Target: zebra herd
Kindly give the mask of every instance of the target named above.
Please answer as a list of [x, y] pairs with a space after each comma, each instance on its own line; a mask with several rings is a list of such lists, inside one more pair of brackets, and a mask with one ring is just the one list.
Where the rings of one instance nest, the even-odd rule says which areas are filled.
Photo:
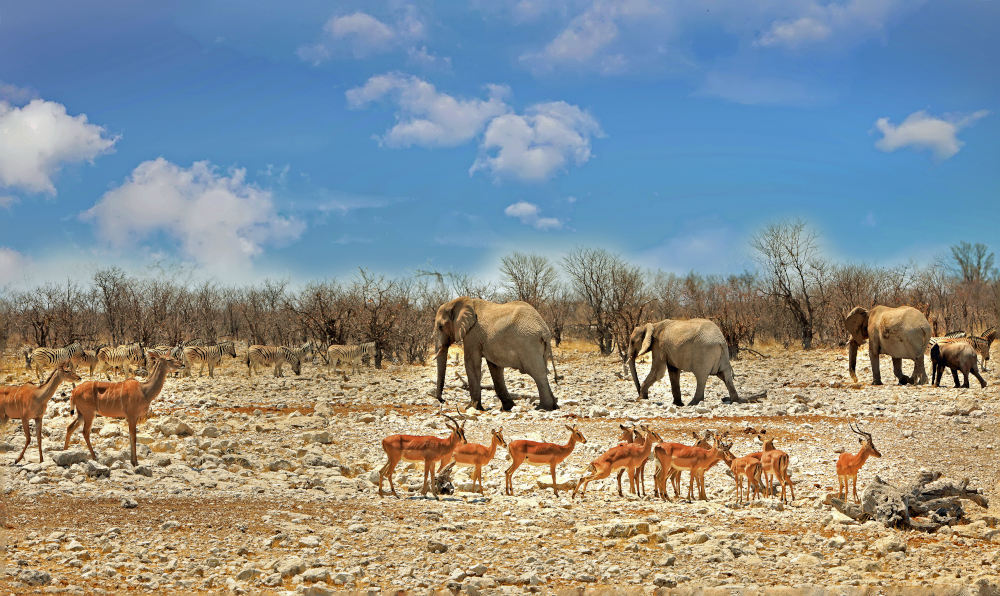
[[[234, 342], [226, 341], [212, 345], [205, 345], [199, 339], [176, 346], [161, 345], [146, 349], [139, 343], [115, 346], [102, 346], [92, 350], [84, 349], [78, 341], [62, 348], [36, 348], [24, 352], [26, 371], [34, 370], [40, 382], [44, 370], [67, 364], [75, 371], [76, 367], [89, 368], [90, 377], [103, 372], [110, 381], [112, 371], [129, 377], [134, 371], [143, 375], [150, 366], [150, 354], [174, 358], [185, 363], [184, 375], [189, 377], [193, 368], [198, 367], [198, 375], [202, 376], [207, 367], [209, 377], [214, 377], [215, 368], [221, 365], [224, 355], [235, 360], [238, 356]], [[271, 368], [275, 377], [283, 376], [282, 368], [287, 364], [296, 375], [301, 374], [302, 363], [309, 359], [314, 363], [318, 355], [334, 373], [343, 365], [343, 373], [349, 365], [354, 373], [358, 372], [363, 358], [373, 359], [375, 354], [375, 342], [353, 345], [330, 345], [326, 350], [318, 349], [313, 343], [306, 343], [297, 348], [282, 346], [250, 345], [244, 358], [249, 378], [261, 369]]]

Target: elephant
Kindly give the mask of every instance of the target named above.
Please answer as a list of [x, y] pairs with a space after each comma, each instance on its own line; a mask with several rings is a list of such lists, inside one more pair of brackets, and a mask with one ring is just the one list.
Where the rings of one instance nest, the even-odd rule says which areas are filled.
[[[849, 341], [849, 372], [853, 381], [857, 383], [856, 364], [858, 347], [867, 340], [874, 385], [882, 385], [879, 364], [879, 356], [884, 353], [892, 357], [893, 371], [900, 384], [925, 384], [928, 380], [924, 364], [924, 354], [931, 336], [931, 329], [927, 319], [921, 312], [910, 306], [889, 307], [878, 305], [869, 310], [859, 306], [851, 310], [845, 318], [845, 326], [851, 337]], [[913, 375], [908, 377], [902, 373], [902, 359], [912, 359], [914, 363]]]
[[507, 390], [504, 379], [504, 368], [513, 368], [532, 377], [538, 388], [541, 408], [548, 410], [558, 409], [558, 405], [549, 385], [547, 375], [547, 361], [551, 359], [555, 378], [555, 364], [550, 343], [551, 333], [538, 311], [526, 302], [516, 301], [500, 304], [481, 299], [463, 296], [445, 303], [438, 308], [435, 319], [435, 329], [437, 345], [437, 381], [435, 397], [442, 403], [448, 348], [452, 343], [462, 342], [472, 405], [479, 410], [483, 409], [481, 398], [482, 359], [485, 359], [503, 410], [510, 411], [514, 404]]
[[[739, 401], [733, 378], [727, 343], [719, 327], [711, 321], [703, 319], [675, 320], [668, 319], [638, 326], [631, 332], [627, 353], [631, 374], [640, 398], [646, 399], [651, 385], [663, 377], [665, 371], [669, 373], [674, 405], [683, 406], [680, 389], [680, 372], [694, 372], [697, 382], [694, 398], [689, 405], [695, 405], [703, 401], [707, 377], [714, 374], [725, 382], [731, 401]], [[635, 364], [635, 359], [652, 349], [652, 365], [649, 373], [640, 387]]]
[[[988, 384], [978, 371], [978, 360], [977, 353], [971, 345], [965, 342], [956, 341], [954, 342], [938, 343], [931, 347], [930, 356], [932, 367], [931, 381], [935, 387], [939, 386], [946, 367], [950, 368], [953, 376], [955, 387], [970, 388], [969, 377], [970, 371], [979, 381], [984, 389]], [[964, 374], [964, 383], [960, 384], [958, 374], [958, 370]]]

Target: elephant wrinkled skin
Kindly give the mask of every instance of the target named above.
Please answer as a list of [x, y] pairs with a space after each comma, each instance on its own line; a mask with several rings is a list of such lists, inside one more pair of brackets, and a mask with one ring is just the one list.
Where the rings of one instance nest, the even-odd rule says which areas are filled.
[[[856, 306], [845, 318], [845, 327], [850, 335], [849, 348], [849, 372], [852, 379], [857, 382], [856, 368], [857, 352], [860, 345], [868, 341], [873, 380], [872, 385], [882, 385], [879, 362], [880, 353], [892, 356], [893, 371], [900, 384], [925, 384], [928, 380], [923, 358], [931, 336], [931, 328], [925, 316], [915, 308], [907, 306], [891, 307], [879, 305], [869, 310]], [[902, 371], [902, 359], [914, 360], [913, 374], [908, 378]]]
[[508, 393], [504, 379], [504, 368], [512, 368], [532, 377], [538, 387], [541, 409], [552, 410], [559, 408], [547, 380], [547, 359], [552, 360], [555, 377], [555, 365], [550, 344], [551, 332], [537, 310], [526, 302], [517, 301], [501, 304], [469, 297], [460, 297], [441, 305], [435, 317], [435, 331], [437, 338], [437, 381], [435, 397], [442, 402], [448, 347], [453, 343], [462, 341], [472, 405], [482, 410], [481, 394], [482, 360], [486, 359], [496, 392], [504, 411], [510, 410], [514, 404]]
[[[721, 331], [714, 322], [704, 319], [676, 320], [667, 319], [654, 323], [637, 326], [630, 336], [627, 356], [633, 380], [641, 399], [648, 398], [648, 389], [668, 371], [674, 405], [682, 406], [680, 387], [680, 372], [694, 372], [697, 382], [697, 386], [694, 398], [689, 405], [699, 404], [703, 399], [708, 375], [716, 375], [725, 382], [731, 401], [740, 400], [734, 384], [727, 343]], [[635, 365], [635, 359], [652, 349], [652, 365], [649, 373], [640, 387]]]

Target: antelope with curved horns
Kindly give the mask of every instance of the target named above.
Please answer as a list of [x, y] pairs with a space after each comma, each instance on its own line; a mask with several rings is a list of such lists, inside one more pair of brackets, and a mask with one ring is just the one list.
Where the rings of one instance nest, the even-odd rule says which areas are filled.
[[873, 439], [871, 434], [861, 430], [860, 426], [850, 423], [850, 429], [860, 437], [861, 448], [857, 454], [842, 453], [836, 464], [836, 468], [838, 479], [838, 496], [846, 500], [849, 482], [853, 479], [853, 494], [855, 502], [860, 502], [856, 491], [857, 477], [859, 471], [869, 456], [880, 458], [881, 454], [873, 443]]
[[505, 491], [509, 496], [513, 494], [512, 474], [524, 463], [534, 465], [549, 465], [552, 478], [554, 494], [558, 497], [558, 492], [556, 476], [556, 466], [568, 457], [574, 449], [577, 442], [584, 444], [587, 442], [582, 432], [575, 426], [566, 425], [566, 429], [570, 431], [571, 435], [567, 443], [563, 445], [525, 440], [517, 440], [509, 443], [508, 450], [511, 456], [512, 463], [505, 473], [506, 480]]
[[[466, 442], [464, 428], [465, 421], [460, 426], [457, 421], [446, 414], [440, 412], [446, 419], [451, 433], [446, 439], [433, 436], [418, 436], [398, 434], [387, 437], [382, 440], [382, 446], [388, 458], [387, 463], [379, 470], [379, 497], [385, 496], [382, 487], [384, 478], [388, 478], [391, 494], [397, 497], [392, 478], [395, 468], [401, 459], [411, 462], [424, 462], [424, 474], [421, 495], [426, 496], [429, 484], [429, 479], [433, 480], [435, 467], [438, 462], [444, 462], [449, 460], [457, 446]], [[433, 497], [438, 498], [436, 487], [431, 486]]]

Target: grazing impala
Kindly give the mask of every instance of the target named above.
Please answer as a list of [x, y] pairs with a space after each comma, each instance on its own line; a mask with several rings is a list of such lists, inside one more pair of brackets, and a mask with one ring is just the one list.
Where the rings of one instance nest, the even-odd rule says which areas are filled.
[[[654, 449], [654, 454], [660, 464], [660, 473], [656, 480], [659, 493], [663, 498], [668, 500], [666, 488], [667, 471], [672, 469], [680, 472], [689, 470], [691, 477], [689, 485], [688, 499], [693, 501], [693, 486], [697, 481], [699, 488], [699, 499], [707, 500], [704, 480], [704, 476], [708, 469], [720, 461], [728, 462], [734, 459], [729, 450], [732, 445], [722, 442], [728, 433], [724, 433], [721, 437], [715, 437], [712, 448], [708, 449], [688, 446], [676, 443], [660, 443]], [[676, 496], [679, 492], [680, 473], [672, 479]]]
[[501, 428], [491, 431], [492, 435], [490, 446], [473, 443], [468, 443], [457, 446], [452, 455], [453, 462], [460, 466], [475, 466], [472, 474], [473, 492], [478, 479], [480, 493], [484, 493], [482, 481], [482, 468], [492, 460], [499, 445], [508, 447]]
[[859, 436], [861, 448], [858, 454], [842, 453], [837, 461], [836, 466], [839, 487], [837, 496], [846, 500], [849, 482], [853, 479], [853, 494], [855, 502], [860, 502], [856, 491], [857, 477], [859, 471], [869, 456], [880, 458], [881, 454], [874, 445], [871, 434], [861, 430], [859, 424], [856, 428], [852, 422], [850, 429]]
[[[628, 472], [632, 493], [637, 495], [638, 476], [639, 470], [647, 462], [653, 445], [661, 440], [660, 436], [654, 431], [640, 425], [638, 435], [644, 435], [641, 443], [625, 443], [613, 447], [592, 462], [588, 468], [589, 475], [580, 480], [573, 492], [574, 498], [578, 489], [582, 499], [587, 486], [590, 482], [608, 477], [614, 469], [620, 468]], [[621, 485], [621, 474], [618, 478], [618, 490], [619, 496], [623, 496]]]
[[[395, 468], [401, 459], [411, 462], [424, 462], [424, 474], [421, 495], [426, 495], [430, 481], [434, 480], [434, 470], [437, 463], [447, 461], [460, 444], [465, 443], [464, 422], [460, 425], [452, 418], [442, 412], [451, 431], [447, 438], [439, 438], [434, 436], [392, 435], [382, 440], [382, 446], [388, 458], [387, 463], [379, 470], [379, 497], [384, 496], [382, 485], [384, 478], [388, 478], [390, 489], [393, 496], [397, 496], [392, 478]], [[438, 499], [436, 487], [432, 487], [432, 495]]]
[[73, 434], [82, 422], [84, 439], [93, 459], [98, 458], [90, 442], [90, 432], [94, 417], [98, 414], [109, 417], [126, 419], [129, 427], [132, 466], [138, 465], [136, 450], [136, 434], [138, 421], [147, 417], [150, 404], [159, 394], [162, 389], [167, 373], [174, 370], [182, 370], [186, 367], [181, 361], [154, 353], [149, 355], [152, 367], [145, 382], [140, 383], [135, 377], [119, 382], [86, 381], [72, 390], [70, 401], [77, 415], [67, 429], [65, 440], [64, 449], [68, 449]]
[[512, 475], [524, 462], [533, 465], [549, 465], [551, 473], [554, 493], [558, 497], [558, 492], [556, 476], [556, 466], [568, 457], [574, 449], [577, 442], [585, 444], [586, 439], [580, 430], [575, 426], [566, 425], [566, 429], [572, 433], [566, 445], [525, 440], [517, 440], [509, 443], [508, 448], [513, 464], [505, 471], [506, 481], [505, 490], [508, 495], [513, 495]]
[[81, 377], [71, 369], [71, 363], [65, 362], [55, 368], [46, 381], [37, 386], [30, 383], [18, 386], [0, 386], [0, 425], [11, 419], [20, 418], [26, 441], [24, 448], [14, 462], [16, 464], [23, 458], [31, 440], [29, 421], [33, 418], [35, 422], [40, 464], [43, 460], [42, 449], [42, 422], [48, 402], [60, 384], [67, 381], [73, 382], [80, 381]]

